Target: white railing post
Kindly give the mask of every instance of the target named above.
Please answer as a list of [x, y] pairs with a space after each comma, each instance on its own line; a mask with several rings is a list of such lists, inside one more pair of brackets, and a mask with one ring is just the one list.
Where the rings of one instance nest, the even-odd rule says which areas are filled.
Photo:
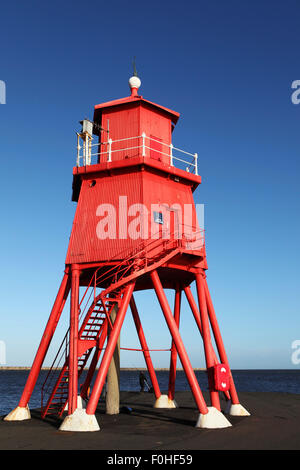
[[173, 166], [173, 145], [171, 142], [170, 147], [170, 166]]
[[112, 160], [112, 140], [110, 137], [108, 140], [108, 162], [111, 162]]
[[85, 134], [85, 166], [86, 166], [91, 164], [90, 149], [90, 138], [87, 132]]
[[198, 177], [198, 162], [197, 164], [198, 159], [198, 155], [196, 152], [194, 155], [195, 172], [195, 173]]
[[145, 141], [146, 135], [144, 131], [142, 134], [142, 156], [144, 157], [146, 156], [145, 147]]
[[81, 150], [80, 141], [80, 137], [78, 133], [77, 134], [77, 157], [76, 164], [78, 168], [80, 165], [80, 148]]
[[86, 140], [83, 139], [83, 166], [86, 166]]
[[92, 145], [92, 137], [88, 136], [88, 165], [91, 165], [92, 162], [91, 161]]

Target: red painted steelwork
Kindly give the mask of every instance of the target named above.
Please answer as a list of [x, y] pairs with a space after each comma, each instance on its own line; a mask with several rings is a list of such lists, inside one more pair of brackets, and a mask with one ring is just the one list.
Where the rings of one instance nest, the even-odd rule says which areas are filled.
[[77, 265], [73, 265], [71, 274], [72, 276], [71, 292], [70, 315], [70, 328], [69, 351], [69, 380], [68, 403], [68, 414], [73, 414], [73, 413], [77, 407], [78, 385], [78, 329], [79, 301], [79, 282], [80, 272]]

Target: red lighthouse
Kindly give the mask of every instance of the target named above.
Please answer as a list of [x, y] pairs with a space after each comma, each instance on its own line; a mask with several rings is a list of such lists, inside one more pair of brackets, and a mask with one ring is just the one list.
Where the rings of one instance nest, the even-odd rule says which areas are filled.
[[[65, 263], [65, 272], [18, 407], [7, 416], [7, 420], [30, 419], [28, 404], [49, 346], [67, 299], [70, 294], [70, 326], [56, 358], [64, 357], [63, 362], [59, 367], [55, 361], [42, 388], [42, 416], [68, 413], [61, 426], [61, 430], [92, 431], [99, 429], [95, 413], [127, 311], [131, 310], [156, 399], [155, 407], [176, 407], [174, 400], [177, 355], [179, 356], [199, 412], [198, 427], [228, 427], [230, 423], [221, 411], [219, 393], [223, 392], [228, 403], [228, 414], [248, 415], [239, 402], [206, 280], [207, 267], [203, 228], [199, 226], [193, 193], [201, 182], [198, 172], [197, 155], [176, 148], [172, 143], [172, 134], [179, 117], [177, 112], [147, 100], [138, 94], [141, 80], [135, 75], [129, 79], [131, 95], [125, 98], [95, 105], [93, 121], [82, 120], [82, 130], [77, 135], [77, 161], [73, 173], [73, 199], [77, 205]], [[172, 339], [168, 395], [161, 394], [133, 292], [147, 289], [155, 292]], [[206, 404], [179, 331], [181, 297], [184, 292], [203, 341], [211, 404]], [[174, 291], [175, 300], [173, 313], [165, 293], [166, 288]], [[196, 282], [197, 300], [193, 296], [190, 285]], [[86, 410], [80, 407], [80, 397], [87, 401]], [[211, 330], [217, 347], [216, 352], [212, 346]], [[79, 389], [79, 376], [85, 377]]]

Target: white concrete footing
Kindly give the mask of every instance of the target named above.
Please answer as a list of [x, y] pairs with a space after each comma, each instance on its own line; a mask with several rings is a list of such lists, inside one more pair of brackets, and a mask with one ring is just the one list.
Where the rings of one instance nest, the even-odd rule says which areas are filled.
[[[77, 397], [77, 409], [84, 409], [85, 407], [85, 403], [84, 403], [82, 398], [79, 394]], [[67, 403], [64, 409], [64, 411], [68, 411], [68, 403]]]
[[99, 431], [100, 429], [95, 415], [90, 415], [86, 414], [86, 409], [76, 409], [73, 414], [67, 416], [64, 420], [59, 429], [61, 431], [84, 432], [90, 432]]
[[17, 407], [8, 414], [4, 419], [6, 421], [21, 421], [31, 419], [31, 416], [30, 411], [28, 405], [25, 407]]
[[228, 401], [226, 408], [225, 413], [230, 415], [233, 416], [250, 416], [250, 413], [240, 404], [232, 404], [231, 401]]
[[231, 427], [231, 424], [223, 414], [218, 410], [214, 407], [208, 407], [208, 413], [206, 414], [199, 414], [198, 420], [196, 424], [196, 427], [213, 429]]
[[169, 400], [168, 395], [161, 395], [155, 402], [154, 404], [154, 408], [163, 408], [172, 409], [177, 408], [177, 404], [176, 404], [175, 400], [170, 399]]

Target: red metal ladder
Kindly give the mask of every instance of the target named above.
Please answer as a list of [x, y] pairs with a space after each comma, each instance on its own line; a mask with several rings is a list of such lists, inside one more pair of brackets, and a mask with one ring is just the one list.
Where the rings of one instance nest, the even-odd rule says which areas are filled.
[[[102, 297], [92, 304], [81, 326], [78, 337], [79, 346], [78, 353], [78, 377], [81, 375], [93, 349], [96, 345], [104, 329], [104, 325], [108, 320], [108, 316], [111, 312], [108, 312], [102, 299]], [[50, 414], [57, 415], [61, 415], [65, 408], [68, 398], [68, 379], [69, 375], [68, 370], [68, 361], [67, 352], [68, 348], [67, 333], [61, 345], [65, 344], [65, 348], [63, 354], [65, 357], [65, 361], [62, 367], [47, 401], [45, 407], [43, 407], [43, 397], [42, 400], [42, 416], [43, 418]], [[52, 365], [50, 370], [42, 387], [42, 398], [48, 388], [50, 388], [51, 384], [47, 387], [47, 383], [49, 384], [52, 372], [52, 377], [59, 370]]]

